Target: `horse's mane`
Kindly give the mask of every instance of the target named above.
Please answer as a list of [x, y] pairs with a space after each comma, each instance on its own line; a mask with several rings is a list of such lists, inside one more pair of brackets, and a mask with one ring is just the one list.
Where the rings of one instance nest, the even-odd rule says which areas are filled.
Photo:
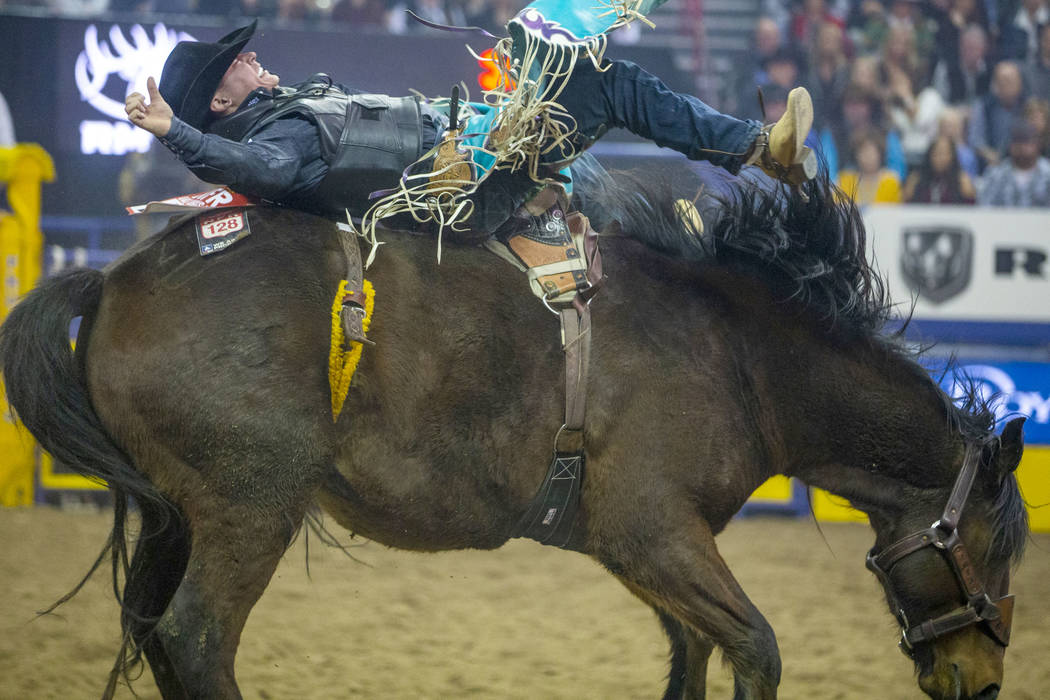
[[[963, 396], [951, 397], [918, 361], [922, 350], [909, 349], [901, 340], [905, 325], [893, 335], [882, 332], [893, 308], [885, 283], [876, 266], [867, 258], [865, 225], [855, 203], [823, 174], [798, 189], [739, 179], [728, 195], [698, 197], [694, 200], [704, 216], [704, 233], [677, 209], [675, 193], [689, 197], [690, 186], [648, 171], [607, 173], [597, 162], [584, 156], [574, 164], [573, 175], [579, 205], [600, 230], [617, 221], [622, 234], [676, 258], [738, 268], [768, 284], [778, 299], [791, 300], [826, 323], [827, 333], [860, 337], [902, 361], [897, 364], [928, 388], [942, 403], [948, 431], [960, 435], [967, 444], [988, 446], [996, 442], [994, 401], [951, 362], [945, 371], [952, 375]], [[1003, 479], [991, 506], [993, 542], [988, 555], [1019, 559], [1028, 533], [1027, 512], [1012, 472]], [[698, 181], [691, 188], [694, 195], [701, 186]]]
[[[676, 258], [744, 268], [771, 287], [778, 298], [793, 300], [828, 323], [829, 329], [854, 330], [876, 335], [889, 317], [891, 307], [883, 280], [867, 258], [865, 229], [857, 206], [824, 176], [810, 182], [798, 191], [739, 179], [729, 195], [702, 197], [696, 204], [704, 213], [705, 231], [699, 236], [693, 224], [677, 214], [674, 191], [682, 191], [682, 184], [650, 172], [623, 172], [595, 174], [589, 162], [583, 182], [574, 168], [574, 181], [583, 186], [579, 194], [584, 212], [601, 210], [601, 217], [617, 221], [623, 234]], [[696, 194], [699, 182], [691, 190]]]

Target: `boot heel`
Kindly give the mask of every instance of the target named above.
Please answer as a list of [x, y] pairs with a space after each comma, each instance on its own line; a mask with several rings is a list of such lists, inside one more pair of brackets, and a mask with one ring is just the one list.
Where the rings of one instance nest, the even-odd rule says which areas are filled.
[[791, 184], [798, 185], [816, 176], [818, 167], [816, 155], [810, 147], [803, 147], [799, 152], [798, 157], [787, 167], [786, 180]]

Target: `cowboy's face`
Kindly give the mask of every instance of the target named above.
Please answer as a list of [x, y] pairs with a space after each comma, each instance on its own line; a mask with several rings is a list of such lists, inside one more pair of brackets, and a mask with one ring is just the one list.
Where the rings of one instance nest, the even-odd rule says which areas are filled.
[[227, 70], [211, 102], [211, 110], [217, 114], [223, 116], [233, 113], [250, 93], [259, 88], [273, 88], [279, 85], [279, 76], [271, 73], [259, 64], [256, 52], [246, 52], [238, 55]]

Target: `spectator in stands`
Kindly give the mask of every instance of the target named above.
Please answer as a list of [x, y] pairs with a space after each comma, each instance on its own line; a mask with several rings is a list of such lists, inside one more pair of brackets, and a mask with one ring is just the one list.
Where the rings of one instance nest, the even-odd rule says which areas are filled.
[[791, 41], [802, 47], [809, 47], [815, 39], [819, 27], [823, 24], [829, 22], [844, 28], [844, 24], [841, 18], [836, 16], [829, 8], [826, 0], [798, 0], [793, 11], [790, 26], [790, 37]]
[[[990, 75], [987, 63], [988, 46], [987, 33], [978, 25], [969, 25], [957, 38], [957, 51], [944, 50], [933, 71], [932, 83], [944, 99], [951, 105], [970, 105], [988, 92]], [[950, 46], [951, 42], [945, 42], [941, 47]]]
[[332, 21], [346, 23], [358, 27], [364, 27], [368, 26], [379, 27], [384, 24], [386, 13], [386, 8], [383, 0], [341, 0], [333, 9], [331, 16]]
[[1023, 113], [1024, 121], [1029, 124], [1036, 130], [1040, 153], [1043, 157], [1050, 157], [1050, 101], [1032, 97], [1026, 101]]
[[[790, 90], [794, 86], [798, 84], [803, 73], [804, 61], [801, 52], [789, 45], [784, 45], [767, 58], [764, 65], [764, 81], [757, 86], [765, 90], [771, 87], [778, 87]], [[751, 102], [754, 106], [757, 117], [761, 117], [757, 102], [757, 90], [754, 90]]]
[[815, 41], [811, 49], [806, 78], [803, 82], [808, 88], [813, 98], [816, 118], [815, 128], [821, 129], [842, 122], [842, 97], [849, 82], [849, 61], [846, 54], [845, 35], [840, 25], [826, 22], [819, 27]]
[[850, 84], [870, 95], [875, 96], [881, 101], [886, 97], [887, 92], [884, 84], [880, 78], [878, 57], [866, 54], [855, 59], [850, 67]]
[[765, 67], [766, 61], [780, 49], [783, 43], [781, 33], [777, 24], [771, 17], [762, 16], [756, 22], [751, 51], [739, 62], [727, 83], [724, 108], [728, 112], [748, 117], [758, 117], [756, 98], [757, 87], [768, 83]]
[[919, 56], [924, 62], [933, 53], [936, 38], [919, 9], [919, 3], [909, 0], [885, 0], [885, 2], [862, 2], [860, 29], [855, 34], [855, 40], [860, 51], [864, 53], [872, 53], [882, 50], [891, 32], [897, 27], [908, 27], [916, 36], [915, 45], [919, 51]]
[[936, 17], [938, 10], [943, 10], [951, 23], [961, 31], [969, 26], [978, 25], [987, 33], [991, 25], [990, 21], [989, 12], [994, 11], [998, 0], [932, 0], [927, 11], [931, 16]]
[[912, 87], [912, 76], [900, 69], [894, 68], [889, 71], [889, 99], [887, 105], [890, 123], [901, 135], [901, 145], [904, 150], [904, 156], [909, 168], [919, 165], [924, 159], [932, 141], [945, 106], [940, 93], [929, 86], [925, 87], [917, 93]]
[[1027, 67], [1026, 75], [1029, 88], [1033, 96], [1046, 100], [1050, 100], [1050, 23], [1041, 26], [1039, 34], [1039, 45], [1038, 52], [1032, 56]]
[[1012, 128], [1009, 149], [1009, 157], [1002, 163], [989, 169], [978, 190], [978, 203], [987, 206], [1032, 207], [1050, 207], [1050, 161], [1039, 155], [1038, 134], [1030, 124], [1021, 121]]
[[965, 129], [966, 119], [964, 110], [957, 108], [947, 108], [941, 114], [938, 124], [938, 137], [944, 136], [950, 139], [955, 146], [957, 158], [961, 168], [973, 179], [977, 177], [979, 170], [978, 158], [975, 152], [965, 141]]
[[913, 35], [913, 41], [917, 54], [917, 59], [923, 71], [923, 78], [927, 77], [930, 66], [930, 62], [936, 49], [936, 42], [935, 23], [930, 21], [924, 11], [930, 3], [919, 0], [889, 0], [888, 27], [891, 32], [894, 27], [909, 27]]
[[1001, 18], [1007, 20], [1002, 29], [1002, 34], [999, 41], [999, 58], [1023, 61], [1036, 55], [1038, 49], [1039, 27], [1050, 22], [1050, 8], [1045, 0], [1021, 0], [1020, 6], [1013, 18]]
[[879, 203], [897, 203], [901, 202], [900, 180], [896, 172], [885, 167], [885, 136], [873, 128], [857, 133], [851, 140], [851, 167], [840, 171], [839, 186], [860, 206]]
[[937, 58], [952, 62], [958, 60], [961, 37], [969, 27], [976, 26], [983, 30], [983, 36], [987, 38], [989, 27], [987, 4], [993, 4], [998, 0], [934, 0], [930, 2], [924, 5], [924, 10], [935, 28], [935, 42], [937, 50]]
[[890, 27], [881, 48], [878, 68], [880, 81], [892, 94], [893, 90], [892, 82], [901, 74], [908, 77], [911, 82], [921, 81], [924, 74], [921, 58], [917, 47], [915, 30], [911, 25], [901, 24], [895, 24]]
[[935, 204], [973, 204], [976, 200], [976, 191], [970, 177], [961, 169], [953, 141], [945, 135], [937, 137], [930, 146], [921, 165], [911, 172], [905, 184], [902, 195], [904, 201], [912, 203]]
[[872, 53], [880, 46], [884, 37], [887, 21], [885, 5], [879, 0], [858, 0], [849, 14], [848, 25], [854, 42], [858, 50], [863, 53]]
[[900, 180], [907, 176], [907, 166], [899, 135], [893, 130], [887, 128], [882, 103], [876, 96], [855, 84], [851, 84], [846, 90], [843, 97], [843, 124], [834, 136], [835, 145], [849, 144], [853, 134], [874, 132], [884, 135], [880, 149], [888, 167], [897, 173]]
[[995, 67], [989, 95], [975, 101], [971, 112], [967, 141], [975, 150], [986, 165], [994, 165], [999, 163], [1009, 144], [1011, 131], [1015, 123], [1019, 119], [1023, 105], [1024, 89], [1021, 67], [1014, 61], [1002, 61]]

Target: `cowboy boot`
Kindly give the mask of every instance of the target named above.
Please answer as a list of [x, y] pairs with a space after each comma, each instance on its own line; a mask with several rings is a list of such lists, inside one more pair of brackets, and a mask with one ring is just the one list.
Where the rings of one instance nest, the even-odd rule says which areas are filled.
[[817, 159], [812, 149], [803, 144], [813, 124], [813, 104], [808, 91], [801, 86], [789, 92], [786, 112], [776, 123], [763, 127], [745, 164], [755, 164], [772, 177], [795, 186], [815, 177], [817, 172]]

